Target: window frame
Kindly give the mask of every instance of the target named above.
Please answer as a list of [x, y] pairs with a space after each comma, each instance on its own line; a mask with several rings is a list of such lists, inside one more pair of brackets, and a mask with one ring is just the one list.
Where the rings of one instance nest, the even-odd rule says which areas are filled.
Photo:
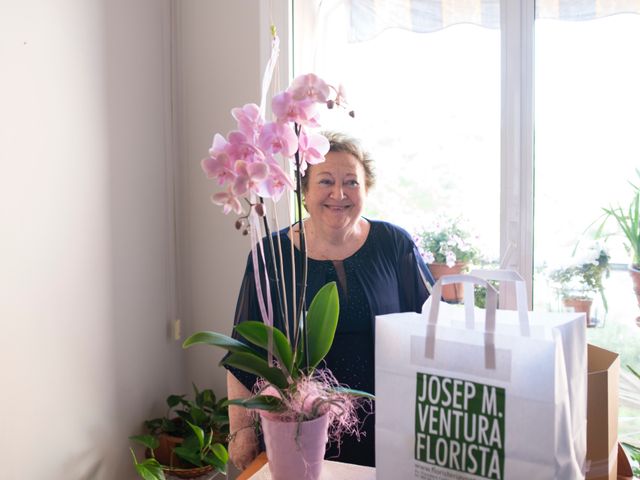
[[[500, 0], [501, 23], [501, 146], [500, 253], [501, 267], [518, 271], [526, 281], [530, 310], [532, 307], [533, 292], [534, 162], [533, 156], [534, 138], [534, 52], [535, 0]], [[266, 19], [261, 26], [261, 61], [264, 68], [270, 51], [270, 23], [287, 26], [280, 32], [280, 67], [276, 74], [279, 85], [288, 85], [293, 73], [293, 34], [294, 0], [286, 0], [281, 2], [266, 3], [260, 2], [261, 18]], [[502, 303], [501, 308], [515, 309], [515, 293], [512, 285], [501, 285], [501, 297], [509, 300]]]
[[[530, 309], [532, 308], [533, 292], [534, 178], [534, 40], [535, 0], [501, 0], [501, 70], [501, 182], [500, 249], [501, 267], [518, 271], [526, 282]], [[507, 291], [514, 287], [501, 285], [501, 297], [507, 299], [501, 306], [511, 309], [515, 308], [515, 292]]]

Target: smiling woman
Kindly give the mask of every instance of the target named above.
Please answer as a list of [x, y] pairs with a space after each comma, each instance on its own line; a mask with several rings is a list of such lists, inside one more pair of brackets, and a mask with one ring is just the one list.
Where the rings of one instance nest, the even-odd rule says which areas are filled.
[[[302, 180], [301, 187], [309, 216], [303, 222], [305, 247], [308, 255], [307, 286], [307, 299], [311, 299], [326, 282], [337, 282], [340, 308], [338, 323], [333, 344], [323, 362], [339, 382], [354, 389], [374, 392], [374, 350], [373, 327], [375, 315], [420, 310], [429, 293], [429, 284], [433, 284], [433, 279], [410, 236], [405, 230], [386, 222], [370, 220], [361, 216], [370, 189], [375, 182], [371, 158], [354, 139], [336, 133], [326, 133], [330, 146], [324, 162], [311, 164]], [[374, 466], [374, 413], [360, 411], [360, 420], [364, 426], [353, 436], [344, 436], [340, 445], [331, 445], [325, 458], [356, 464]], [[284, 274], [284, 288], [295, 292], [294, 298], [298, 298], [303, 283], [299, 224], [273, 234], [274, 243], [282, 245], [282, 252], [289, 252], [292, 242], [295, 248], [293, 261], [288, 253], [275, 255], [275, 259], [267, 259], [266, 269], [272, 283], [273, 262], [281, 263]], [[260, 318], [253, 262], [250, 254], [238, 301], [235, 324]], [[240, 433], [232, 443], [229, 453], [242, 457], [244, 462], [253, 454], [256, 443], [249, 429], [238, 429], [249, 423], [241, 417], [246, 411], [230, 412], [231, 431]], [[229, 367], [229, 397], [247, 397], [255, 382], [255, 377]], [[285, 332], [287, 327], [274, 315], [274, 325]], [[293, 302], [288, 294], [286, 309], [293, 311]], [[295, 266], [295, 276], [291, 275], [293, 262]]]
[[[342, 152], [331, 152], [326, 155], [326, 162], [311, 168], [308, 175], [310, 179], [304, 191], [305, 204], [310, 217], [305, 221], [309, 257], [317, 259], [343, 259], [351, 255], [361, 247], [365, 240], [369, 231], [369, 224], [361, 215], [367, 192], [365, 185], [364, 170], [360, 162], [350, 154]], [[295, 242], [299, 247], [299, 236], [295, 235]]]

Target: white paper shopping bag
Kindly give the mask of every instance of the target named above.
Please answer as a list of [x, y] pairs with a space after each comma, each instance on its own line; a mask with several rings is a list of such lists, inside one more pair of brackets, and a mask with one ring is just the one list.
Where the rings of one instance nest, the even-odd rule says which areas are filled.
[[[556, 328], [545, 329], [531, 322], [529, 335], [522, 335], [517, 312], [508, 312], [509, 319], [505, 328], [502, 324], [503, 311], [495, 311], [494, 289], [479, 277], [462, 276], [443, 277], [436, 283], [432, 298], [438, 298], [442, 282], [473, 282], [485, 285], [488, 291], [487, 310], [472, 309], [435, 302], [423, 314], [407, 313], [380, 316], [376, 319], [376, 472], [380, 479], [573, 479], [583, 478], [583, 459], [576, 453], [572, 436], [572, 414], [562, 337]], [[582, 317], [575, 314], [559, 314], [570, 323]], [[482, 314], [484, 322], [473, 322], [468, 316]]]

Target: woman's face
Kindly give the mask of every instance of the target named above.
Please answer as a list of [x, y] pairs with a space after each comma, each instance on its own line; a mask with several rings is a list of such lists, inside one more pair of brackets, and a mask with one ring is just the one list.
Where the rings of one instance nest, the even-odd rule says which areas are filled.
[[338, 230], [351, 228], [360, 218], [366, 196], [365, 177], [364, 166], [352, 155], [345, 152], [329, 152], [325, 157], [325, 162], [310, 166], [307, 173], [309, 179], [305, 199], [306, 208], [314, 222], [319, 222], [325, 227]]

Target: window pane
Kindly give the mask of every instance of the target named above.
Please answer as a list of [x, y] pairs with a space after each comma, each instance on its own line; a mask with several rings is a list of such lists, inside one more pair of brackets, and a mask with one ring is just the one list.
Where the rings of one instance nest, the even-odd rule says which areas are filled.
[[[640, 43], [640, 15], [623, 14], [584, 22], [537, 20], [535, 30], [535, 247], [534, 255], [535, 273], [534, 300], [537, 308], [565, 309], [559, 290], [549, 280], [548, 274], [554, 269], [575, 263], [596, 229], [587, 229], [602, 213], [602, 207], [619, 203], [628, 205], [634, 190], [628, 180], [640, 183], [635, 171], [640, 165], [640, 64], [637, 60], [637, 47]], [[590, 342], [620, 353], [622, 369], [627, 363], [640, 368], [640, 329], [636, 324], [636, 317], [640, 314], [626, 267], [631, 261], [618, 237], [611, 237], [605, 243], [617, 268], [604, 283], [609, 310], [605, 315], [603, 302], [598, 295], [594, 296], [591, 314], [599, 324], [597, 328], [588, 328], [588, 338]], [[624, 421], [627, 416], [640, 413], [621, 408], [620, 432], [629, 435], [640, 430], [639, 422]], [[576, 256], [571, 254], [580, 240]]]
[[[418, 33], [397, 29], [386, 30], [372, 40], [350, 44], [345, 37], [339, 39], [339, 29], [331, 29], [331, 34], [317, 39], [323, 50], [313, 53], [315, 64], [310, 67], [325, 79], [343, 83], [356, 116], [354, 120], [339, 112], [328, 112], [322, 127], [345, 131], [361, 139], [376, 161], [378, 184], [370, 194], [366, 216], [391, 221], [411, 230], [429, 222], [429, 218], [442, 213], [449, 217], [462, 216], [474, 235], [478, 235], [478, 245], [489, 259], [497, 259], [499, 247], [500, 191], [500, 31], [463, 23], [433, 33]], [[327, 23], [336, 26], [339, 20], [328, 18]]]

